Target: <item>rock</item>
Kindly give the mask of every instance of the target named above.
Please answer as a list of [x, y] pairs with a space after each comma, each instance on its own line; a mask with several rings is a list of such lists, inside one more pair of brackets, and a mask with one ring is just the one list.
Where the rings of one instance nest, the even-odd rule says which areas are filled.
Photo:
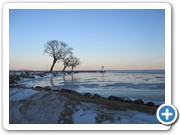
[[49, 86], [44, 87], [45, 90], [51, 90], [51, 87]]
[[147, 102], [147, 104], [146, 105], [151, 107], [155, 106], [155, 103], [153, 102]]
[[39, 86], [35, 86], [36, 89], [43, 89], [43, 87]]
[[62, 89], [61, 92], [70, 93], [78, 95], [79, 95], [81, 94], [77, 92], [72, 90], [66, 89]]
[[109, 95], [108, 99], [114, 101], [121, 101], [121, 102], [126, 100], [122, 97], [110, 96]]
[[125, 102], [128, 101], [130, 102], [132, 100], [126, 100], [122, 97], [118, 97], [118, 101], [124, 102], [125, 100]]
[[71, 90], [71, 92], [70, 93], [78, 95], [82, 95], [81, 94], [75, 91]]
[[65, 89], [61, 89], [61, 92], [71, 93], [72, 90]]
[[139, 105], [143, 105], [144, 103], [145, 102], [141, 99], [136, 99], [138, 100], [134, 100], [134, 103]]
[[93, 96], [92, 95], [91, 93], [85, 93], [84, 96], [89, 97]]
[[108, 99], [113, 101], [117, 101], [118, 99], [118, 97], [114, 96], [109, 96]]
[[129, 99], [125, 99], [127, 100], [124, 100], [124, 102], [130, 103], [134, 102], [133, 101]]
[[100, 97], [101, 100], [107, 100], [107, 98], [105, 97]]
[[91, 97], [96, 99], [102, 97], [100, 95], [96, 94], [92, 95], [93, 96]]
[[27, 77], [33, 79], [36, 77], [32, 76]]

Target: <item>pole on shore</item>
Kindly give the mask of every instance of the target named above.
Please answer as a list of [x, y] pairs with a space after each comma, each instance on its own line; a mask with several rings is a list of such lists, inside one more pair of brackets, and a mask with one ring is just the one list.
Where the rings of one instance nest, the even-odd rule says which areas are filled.
[[102, 66], [102, 73], [104, 70], [104, 66]]

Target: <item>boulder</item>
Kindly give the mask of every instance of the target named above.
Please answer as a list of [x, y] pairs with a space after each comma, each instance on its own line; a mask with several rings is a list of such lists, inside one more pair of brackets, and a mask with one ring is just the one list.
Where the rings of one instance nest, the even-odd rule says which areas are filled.
[[81, 94], [75, 91], [71, 90], [71, 92], [70, 93], [78, 95], [82, 95]]
[[100, 95], [96, 94], [92, 95], [93, 96], [91, 97], [96, 99], [102, 97]]
[[70, 93], [79, 95], [81, 94], [77, 92], [72, 90], [66, 89], [62, 89], [61, 92]]
[[126, 99], [122, 97], [118, 97], [118, 101], [124, 102], [128, 101], [127, 102], [132, 100], [124, 100]]
[[145, 102], [141, 99], [136, 99], [138, 100], [134, 100], [134, 103], [139, 105], [143, 105], [144, 103]]
[[84, 96], [89, 97], [93, 96], [92, 95], [91, 93], [85, 93]]
[[43, 87], [39, 86], [35, 86], [36, 89], [43, 89]]
[[113, 101], [117, 101], [118, 99], [118, 97], [114, 96], [109, 96], [108, 99]]
[[122, 97], [110, 96], [107, 98], [112, 101], [121, 101], [121, 102], [126, 100]]
[[72, 90], [65, 89], [61, 89], [61, 92], [71, 93]]
[[127, 100], [124, 100], [124, 102], [130, 103], [134, 102], [133, 101], [129, 99], [125, 99]]
[[32, 76], [27, 77], [33, 79], [35, 78], [35, 77], [31, 75]]
[[152, 107], [156, 106], [155, 105], [155, 103], [153, 102], [147, 102], [147, 104], [145, 105]]
[[51, 87], [49, 86], [44, 87], [45, 90], [51, 90]]

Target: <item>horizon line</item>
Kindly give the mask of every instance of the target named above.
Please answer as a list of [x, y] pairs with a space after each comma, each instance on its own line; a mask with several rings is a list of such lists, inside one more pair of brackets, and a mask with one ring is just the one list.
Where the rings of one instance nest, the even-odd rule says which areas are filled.
[[[107, 69], [109, 70], [103, 70], [104, 71], [153, 71], [164, 70], [165, 72], [165, 69], [121, 69], [113, 70], [109, 69], [111, 70]], [[49, 70], [36, 70], [22, 69], [21, 70], [15, 69], [9, 69], [9, 71], [40, 71], [49, 72]], [[102, 71], [101, 69], [95, 70], [96, 69], [90, 70], [92, 69], [89, 69], [85, 70], [73, 70], [73, 72], [84, 71]], [[63, 70], [53, 70], [55, 71], [51, 71], [54, 72], [60, 72]], [[64, 72], [69, 72], [72, 70], [67, 70]]]

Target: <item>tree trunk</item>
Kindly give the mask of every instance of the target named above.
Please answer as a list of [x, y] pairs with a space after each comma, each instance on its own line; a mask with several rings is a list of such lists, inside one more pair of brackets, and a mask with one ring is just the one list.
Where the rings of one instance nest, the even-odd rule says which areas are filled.
[[73, 72], [73, 68], [74, 68], [72, 65], [71, 72]]
[[61, 71], [64, 72], [67, 66], [64, 66], [63, 70]]
[[54, 71], [53, 70], [53, 68], [57, 60], [58, 59], [54, 59], [53, 62], [53, 63], [51, 67], [50, 72]]

